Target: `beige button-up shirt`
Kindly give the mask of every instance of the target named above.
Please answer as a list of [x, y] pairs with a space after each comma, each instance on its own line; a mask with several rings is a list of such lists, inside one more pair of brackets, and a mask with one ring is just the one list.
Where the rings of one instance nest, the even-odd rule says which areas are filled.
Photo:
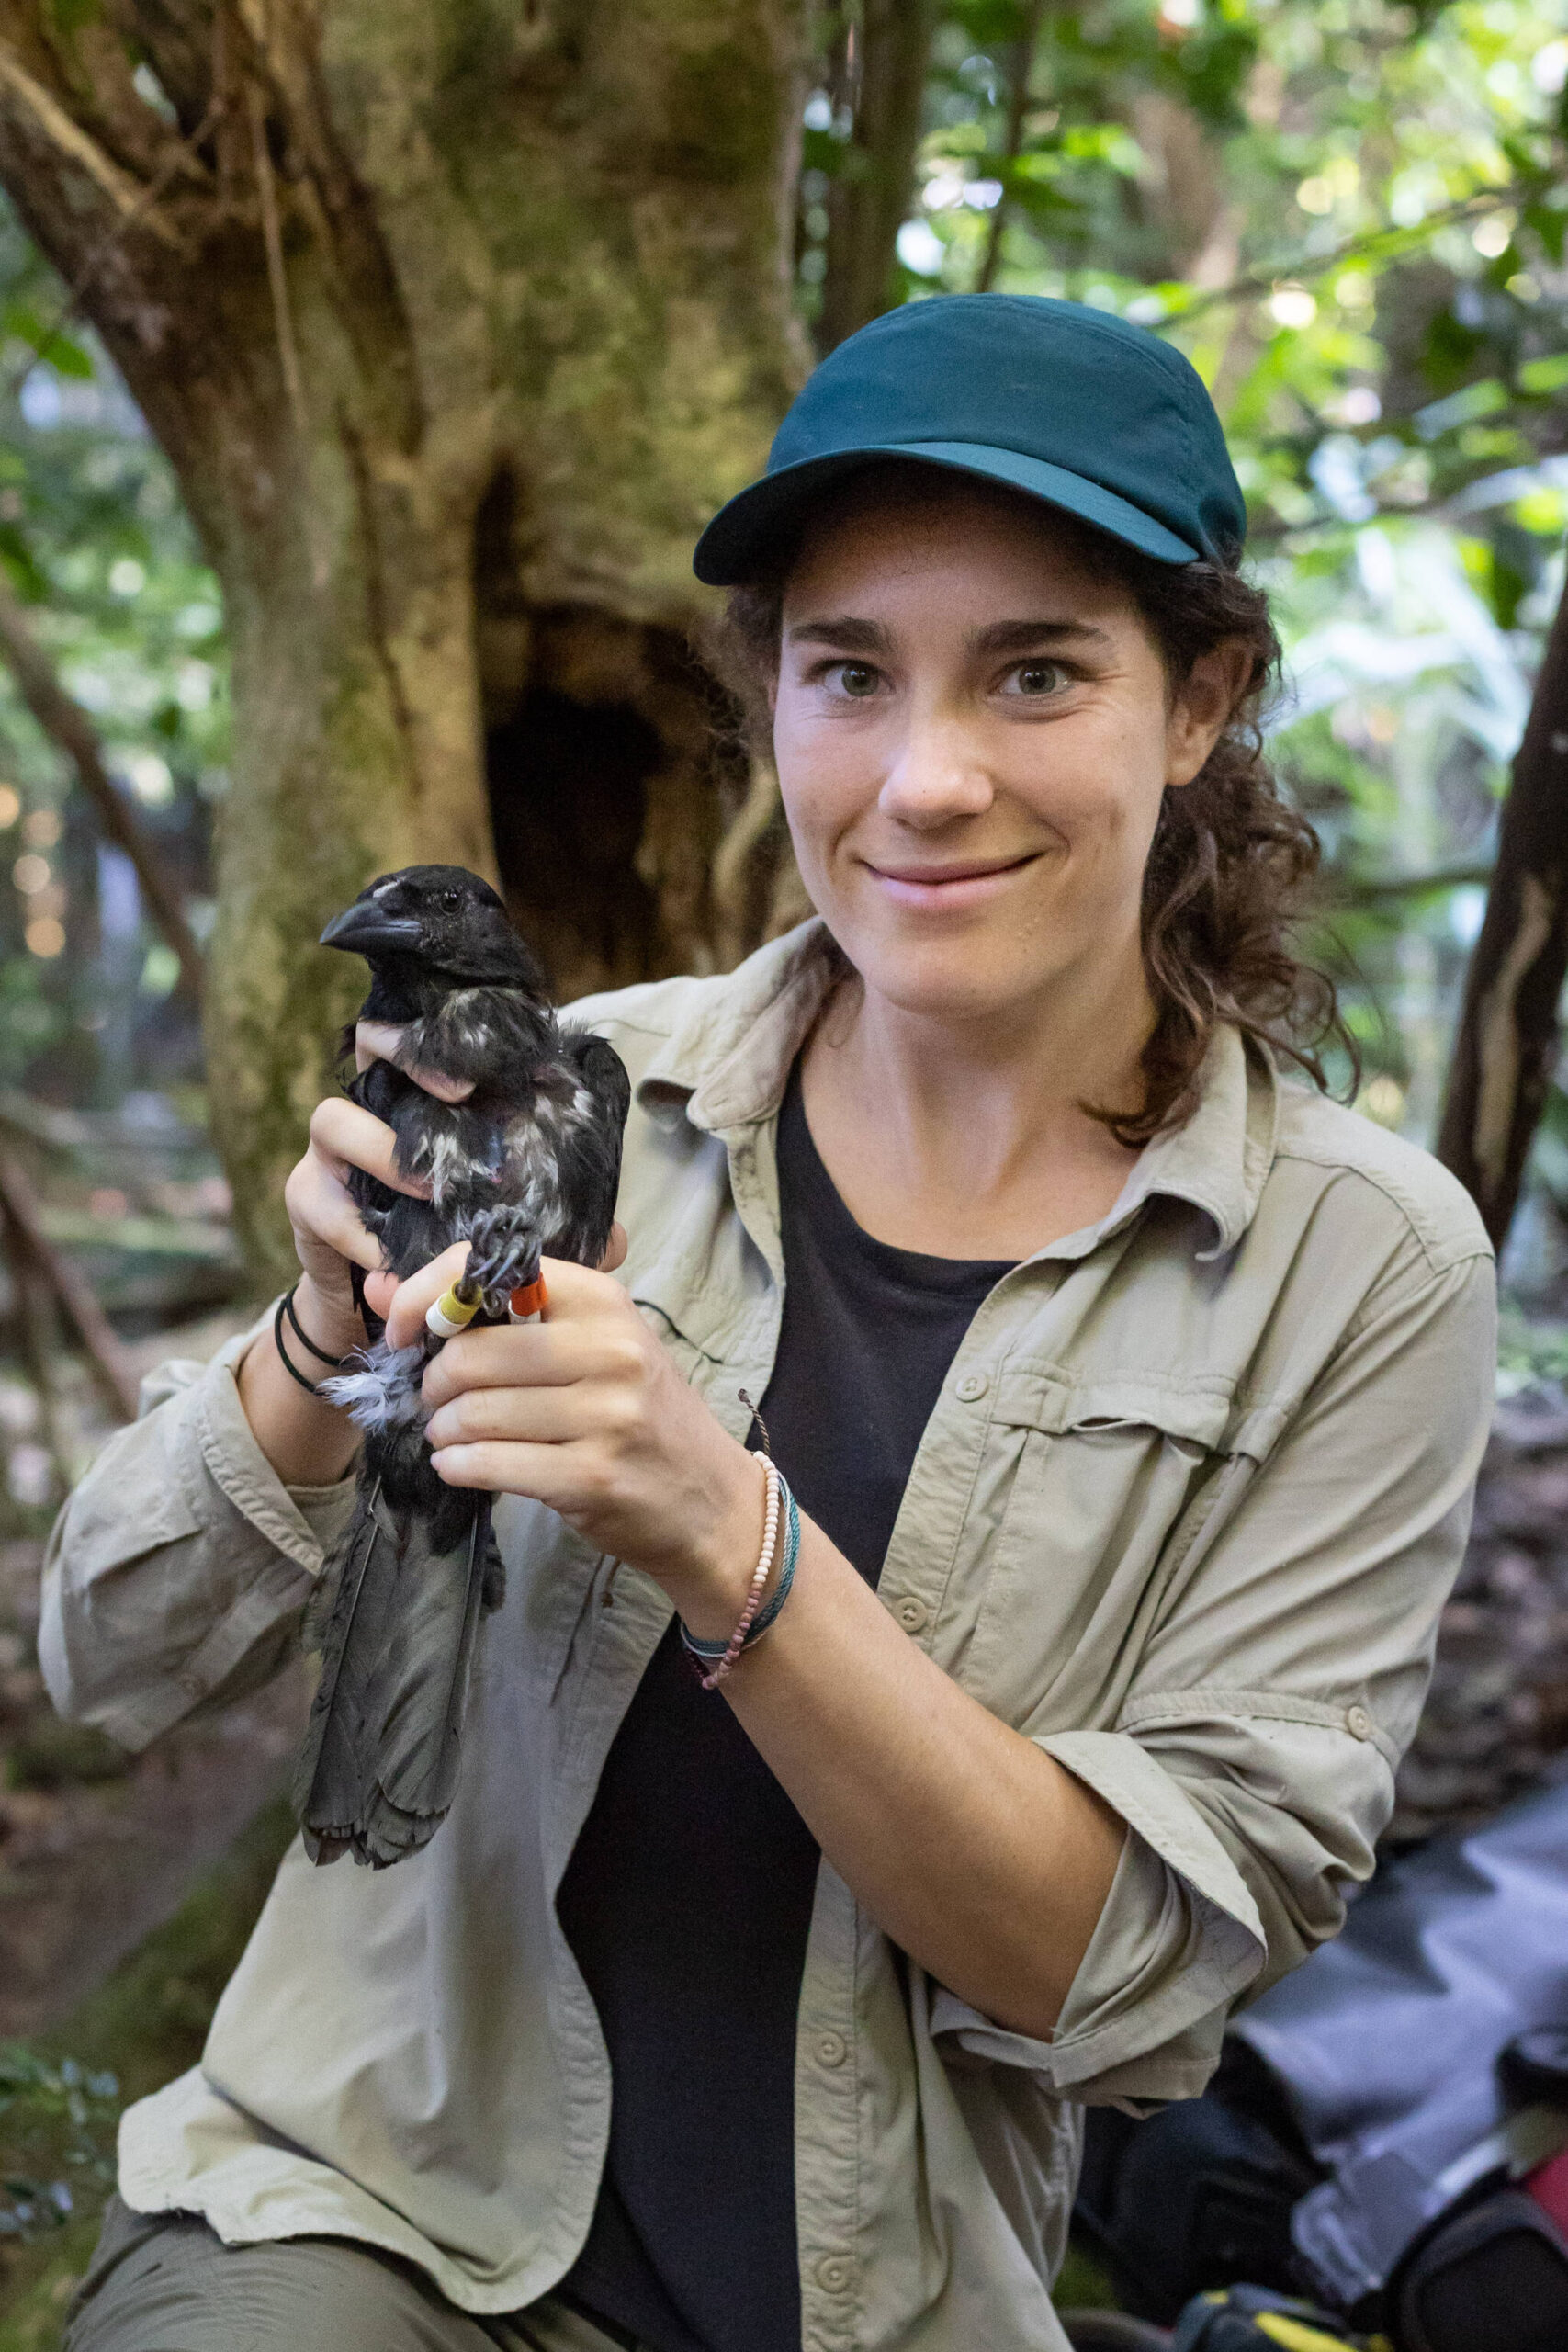
[[[1469, 1198], [1428, 1157], [1274, 1073], [1222, 1030], [1187, 1126], [1145, 1148], [1111, 1213], [1009, 1272], [973, 1320], [919, 1445], [879, 1589], [897, 1623], [973, 1695], [1100, 1792], [1130, 1826], [1111, 1896], [1049, 2043], [1002, 2030], [898, 1956], [829, 1863], [821, 1865], [800, 1998], [795, 2086], [797, 2220], [805, 2344], [816, 2352], [957, 2352], [1064, 2345], [1048, 2291], [1064, 2244], [1083, 2102], [1179, 2099], [1203, 2087], [1234, 2000], [1287, 1970], [1341, 1924], [1346, 1886], [1366, 1878], [1425, 1687], [1438, 1609], [1461, 1555], [1491, 1394], [1495, 1313], [1488, 1245]], [[507, 1600], [484, 1629], [457, 1807], [427, 1850], [388, 1872], [314, 1868], [292, 1849], [214, 2021], [201, 2066], [127, 2113], [120, 2184], [132, 2207], [199, 2209], [229, 2241], [339, 2233], [408, 2257], [466, 2311], [500, 2313], [542, 2297], [569, 2269], [587, 2233], [604, 2160], [613, 2085], [596, 2017], [552, 1902], [613, 1738], [671, 1612], [652, 1580], [598, 1554], [543, 1507], [506, 1498], [498, 1510]], [[239, 1341], [209, 1368], [171, 1364], [152, 1385], [145, 1417], [107, 1445], [62, 1517], [49, 1566], [42, 1657], [56, 1703], [131, 1746], [272, 1672], [288, 1654], [348, 1492], [284, 1490], [238, 1408]], [[685, 1373], [737, 1436], [771, 1374], [783, 1300], [774, 1130], [785, 1079], [832, 972], [820, 927], [809, 923], [728, 977], [643, 985], [578, 1007], [621, 1051], [635, 1082], [620, 1209], [631, 1243], [622, 1278]], [[717, 2068], [714, 2098], [746, 2098]]]

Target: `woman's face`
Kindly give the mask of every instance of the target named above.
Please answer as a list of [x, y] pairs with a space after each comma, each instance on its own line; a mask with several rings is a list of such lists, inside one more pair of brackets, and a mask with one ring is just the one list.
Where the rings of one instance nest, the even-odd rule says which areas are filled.
[[786, 584], [774, 722], [777, 770], [799, 865], [809, 896], [869, 989], [912, 1013], [963, 1018], [1043, 1009], [1071, 978], [1136, 1008], [1143, 992], [1139, 920], [1142, 879], [1165, 787], [1195, 776], [1226, 720], [1238, 680], [1235, 655], [1207, 655], [1174, 698], [1155, 644], [1126, 592], [1092, 577], [1047, 508], [963, 477], [930, 471], [895, 495], [871, 477], [812, 529]]

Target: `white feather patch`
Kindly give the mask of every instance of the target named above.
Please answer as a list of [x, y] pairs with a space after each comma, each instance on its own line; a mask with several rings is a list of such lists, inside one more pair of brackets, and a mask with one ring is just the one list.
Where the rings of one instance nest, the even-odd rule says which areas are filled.
[[355, 1425], [368, 1433], [382, 1434], [390, 1430], [423, 1426], [427, 1414], [421, 1391], [426, 1355], [422, 1344], [393, 1351], [382, 1340], [364, 1352], [362, 1370], [335, 1375], [321, 1384], [321, 1393], [333, 1405], [347, 1410]]

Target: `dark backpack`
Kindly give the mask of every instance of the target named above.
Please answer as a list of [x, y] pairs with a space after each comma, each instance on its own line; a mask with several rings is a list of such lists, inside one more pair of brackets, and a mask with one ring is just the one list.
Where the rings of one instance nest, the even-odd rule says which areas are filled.
[[1105, 2109], [1092, 2113], [1078, 2216], [1105, 2255], [1129, 2309], [1168, 2324], [1196, 2293], [1240, 2281], [1312, 2298], [1359, 2327], [1383, 2329], [1401, 2352], [1568, 2352], [1568, 1788], [1526, 1799], [1475, 1832], [1441, 1839], [1388, 1864], [1353, 1908], [1342, 1938], [1261, 1997], [1235, 2024], [1210, 2093], [1137, 2123]]

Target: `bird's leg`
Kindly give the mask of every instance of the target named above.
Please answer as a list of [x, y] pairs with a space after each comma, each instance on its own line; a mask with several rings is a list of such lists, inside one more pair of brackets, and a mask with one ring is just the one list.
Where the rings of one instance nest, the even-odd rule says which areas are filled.
[[500, 1206], [485, 1212], [476, 1218], [469, 1231], [469, 1258], [462, 1286], [471, 1295], [477, 1292], [485, 1316], [496, 1321], [505, 1320], [512, 1294], [538, 1281], [541, 1261], [541, 1242], [536, 1227], [525, 1211], [517, 1206]]
[[469, 1255], [464, 1272], [426, 1313], [426, 1328], [438, 1341], [454, 1337], [482, 1314], [491, 1321], [506, 1321], [513, 1295], [524, 1286], [539, 1282], [541, 1246], [536, 1226], [523, 1208], [507, 1204], [479, 1213], [468, 1226]]

